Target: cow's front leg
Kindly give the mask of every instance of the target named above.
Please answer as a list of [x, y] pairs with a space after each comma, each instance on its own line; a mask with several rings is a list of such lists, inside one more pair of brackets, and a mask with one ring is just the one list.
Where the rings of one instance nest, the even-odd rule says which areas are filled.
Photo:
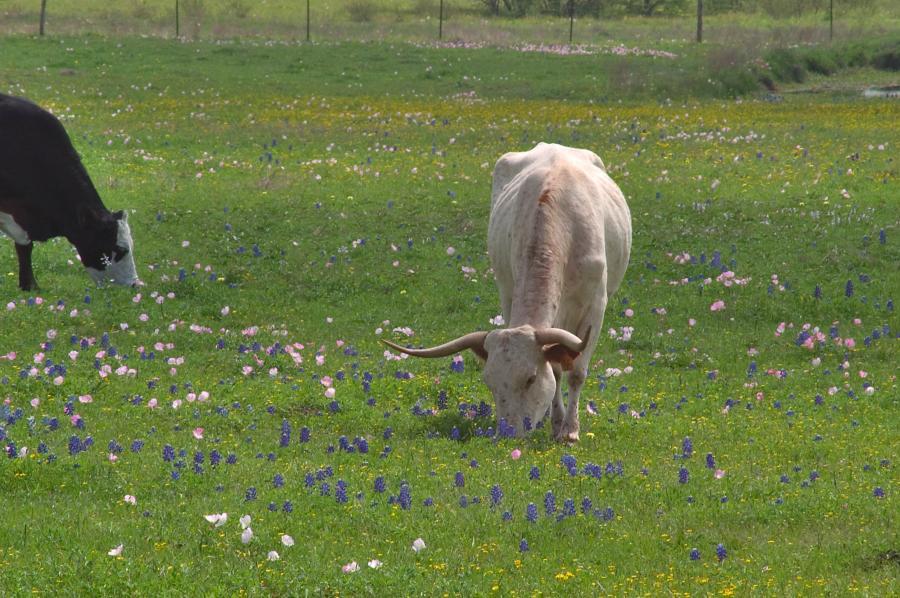
[[562, 425], [556, 437], [558, 441], [574, 443], [579, 441], [580, 424], [579, 421], [579, 401], [580, 393], [586, 378], [586, 369], [582, 367], [577, 367], [568, 373], [568, 391], [569, 395]]
[[551, 416], [552, 430], [554, 438], [558, 439], [560, 431], [562, 428], [565, 417], [565, 410], [562, 401], [562, 392], [561, 388], [562, 380], [562, 372], [558, 367], [554, 366], [553, 370], [556, 382], [556, 388], [551, 407]]
[[37, 289], [37, 284], [33, 274], [31, 257], [33, 246], [33, 241], [25, 245], [15, 244], [19, 267], [19, 287], [23, 290], [28, 291]]

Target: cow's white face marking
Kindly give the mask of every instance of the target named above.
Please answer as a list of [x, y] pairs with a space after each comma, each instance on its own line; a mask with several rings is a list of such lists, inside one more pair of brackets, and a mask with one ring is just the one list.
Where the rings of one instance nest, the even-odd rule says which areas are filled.
[[109, 282], [122, 285], [134, 285], [139, 281], [133, 255], [133, 242], [130, 229], [124, 216], [122, 219], [118, 220], [117, 245], [128, 248], [128, 252], [118, 261], [114, 261], [112, 256], [104, 254], [102, 260], [107, 267], [103, 270], [87, 267], [88, 272], [92, 279], [98, 284]]
[[16, 244], [23, 245], [28, 245], [31, 241], [27, 233], [22, 227], [17, 224], [11, 215], [0, 211], [0, 231], [11, 238]]
[[485, 338], [484, 347], [488, 354], [483, 376], [485, 382], [493, 394], [497, 411], [497, 420], [505, 419], [507, 424], [515, 428], [516, 435], [522, 436], [535, 427], [543, 418], [550, 407], [556, 391], [556, 380], [551, 366], [543, 354], [543, 347], [537, 342], [533, 329], [529, 326], [493, 331]]

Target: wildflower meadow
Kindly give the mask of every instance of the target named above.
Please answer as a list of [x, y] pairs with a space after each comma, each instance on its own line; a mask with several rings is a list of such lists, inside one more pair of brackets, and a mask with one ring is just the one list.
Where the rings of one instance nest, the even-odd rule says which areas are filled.
[[[191, 42], [89, 36], [0, 39], [1, 91], [34, 99], [63, 121], [108, 209], [128, 211], [142, 288], [93, 287], [67, 240], [37, 244], [33, 261], [40, 292], [19, 292], [12, 242], [0, 245], [0, 595], [29, 595], [666, 595], [896, 595], [898, 591], [898, 514], [900, 229], [898, 100], [850, 93], [752, 94], [740, 100], [717, 98], [713, 83], [698, 82], [699, 96], [669, 95], [659, 83], [684, 68], [680, 48], [647, 43], [631, 51], [388, 43]], [[486, 249], [491, 170], [503, 152], [528, 150], [540, 140], [593, 149], [631, 204], [635, 242], [626, 279], [610, 306], [582, 399], [580, 444], [556, 444], [544, 428], [524, 439], [500, 437], [478, 359], [470, 353], [436, 360], [404, 359], [379, 341], [429, 345], [503, 324]], [[609, 68], [617, 60], [631, 74], [658, 73], [624, 95]]]

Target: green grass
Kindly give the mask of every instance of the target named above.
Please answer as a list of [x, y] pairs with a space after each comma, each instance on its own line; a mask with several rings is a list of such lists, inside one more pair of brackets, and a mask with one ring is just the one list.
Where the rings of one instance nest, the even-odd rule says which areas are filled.
[[[0, 587], [4, 595], [49, 594], [141, 595], [454, 594], [802, 594], [897, 594], [898, 315], [892, 306], [900, 290], [896, 148], [899, 124], [897, 102], [850, 96], [787, 96], [781, 100], [662, 99], [658, 81], [616, 98], [607, 56], [562, 56], [487, 49], [457, 50], [378, 44], [173, 43], [154, 39], [37, 38], [0, 39], [4, 91], [29, 96], [60, 114], [108, 208], [129, 210], [144, 287], [140, 292], [93, 288], [64, 240], [34, 249], [39, 294], [17, 292], [13, 249], [0, 253], [5, 310], [0, 336], [0, 365], [4, 441], [27, 455], [0, 461]], [[603, 328], [635, 327], [631, 341], [602, 340], [583, 399], [596, 403], [597, 416], [582, 411], [582, 443], [557, 446], [544, 430], [525, 440], [493, 440], [474, 434], [494, 421], [462, 418], [458, 405], [491, 401], [475, 359], [467, 354], [464, 374], [451, 372], [450, 361], [387, 361], [378, 338], [406, 339], [393, 328], [409, 326], [423, 345], [489, 325], [499, 308], [485, 250], [491, 166], [504, 151], [528, 149], [538, 141], [554, 141], [597, 150], [630, 201], [635, 227], [633, 258], [623, 287], [610, 305]], [[812, 352], [793, 343], [805, 322], [856, 342], [852, 350], [828, 342]], [[546, 492], [575, 502], [578, 514], [559, 521], [543, 513]], [[628, 64], [652, 74], [686, 65], [633, 56]], [[748, 284], [726, 288], [717, 281], [714, 255]], [[161, 455], [166, 444], [186, 451], [179, 481]], [[623, 473], [592, 479], [581, 468], [619, 462]], [[341, 437], [367, 439], [369, 453], [336, 451]], [[413, 499], [409, 511], [389, 501], [406, 481]], [[237, 519], [251, 514], [255, 538], [245, 547]], [[302, 343], [300, 365], [274, 347]], [[303, 478], [329, 466], [334, 474], [307, 488]], [[73, 457], [68, 450], [71, 435], [94, 445]], [[227, 511], [228, 524], [215, 529], [202, 516]], [[583, 497], [613, 518], [580, 513]], [[579, 474], [571, 477], [560, 461], [568, 453], [578, 461]], [[718, 480], [704, 464], [708, 452], [726, 475]], [[336, 481], [347, 482], [348, 503], [335, 501]], [[278, 446], [283, 420], [292, 428], [290, 446]], [[332, 376], [337, 412], [319, 380]], [[66, 401], [84, 420], [85, 430], [72, 427]], [[60, 385], [55, 382], [48, 361], [67, 367]], [[678, 460], [685, 436], [693, 442], [693, 457]], [[108, 458], [112, 439], [124, 447], [114, 464]], [[494, 484], [504, 492], [500, 506], [489, 506]], [[529, 502], [540, 510], [536, 524], [524, 518]], [[210, 400], [190, 403], [188, 394], [206, 390]], [[202, 474], [191, 471], [197, 452], [203, 452]], [[351, 560], [363, 567], [357, 574], [340, 573]], [[419, 536], [428, 547], [416, 555], [410, 545]], [[729, 553], [721, 564], [714, 553], [721, 542]], [[386, 493], [373, 491], [378, 476], [385, 477]], [[708, 309], [717, 298], [727, 303], [722, 313]], [[614, 378], [606, 368], [634, 369]], [[697, 263], [676, 264], [682, 251]], [[113, 371], [101, 378], [94, 362]], [[106, 553], [124, 543], [120, 558]], [[682, 464], [691, 478], [679, 484]]]

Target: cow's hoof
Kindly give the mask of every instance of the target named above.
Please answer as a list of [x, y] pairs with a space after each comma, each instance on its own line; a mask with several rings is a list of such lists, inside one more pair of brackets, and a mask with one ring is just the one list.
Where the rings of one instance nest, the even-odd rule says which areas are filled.
[[580, 439], [578, 430], [567, 430], [563, 429], [561, 432], [556, 435], [556, 439], [558, 442], [569, 443], [577, 443]]

